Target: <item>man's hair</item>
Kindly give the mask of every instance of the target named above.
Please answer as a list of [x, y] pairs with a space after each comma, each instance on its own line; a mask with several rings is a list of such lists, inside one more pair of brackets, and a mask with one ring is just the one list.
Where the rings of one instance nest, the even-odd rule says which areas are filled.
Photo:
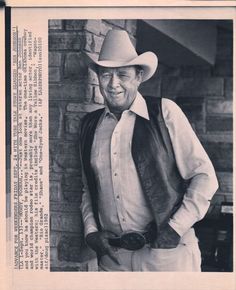
[[136, 75], [138, 75], [142, 70], [143, 72], [143, 70], [142, 66], [138, 65], [135, 65]]

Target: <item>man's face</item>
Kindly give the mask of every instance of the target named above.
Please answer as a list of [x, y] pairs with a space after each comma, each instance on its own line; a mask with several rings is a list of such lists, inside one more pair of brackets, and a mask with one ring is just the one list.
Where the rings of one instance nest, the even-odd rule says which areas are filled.
[[134, 66], [127, 66], [129, 67], [124, 67], [110, 68], [100, 67], [98, 72], [99, 78], [100, 90], [109, 108], [113, 112], [121, 112], [129, 108], [136, 96], [138, 88], [142, 80], [142, 71], [137, 72]]

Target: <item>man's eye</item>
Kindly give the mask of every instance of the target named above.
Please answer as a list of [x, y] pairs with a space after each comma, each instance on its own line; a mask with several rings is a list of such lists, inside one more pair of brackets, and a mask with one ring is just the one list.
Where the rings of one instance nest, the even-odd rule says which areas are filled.
[[124, 74], [119, 74], [119, 77], [125, 79], [129, 77], [128, 75]]
[[104, 78], [109, 78], [111, 76], [109, 75], [111, 74], [105, 73], [101, 75], [103, 79]]

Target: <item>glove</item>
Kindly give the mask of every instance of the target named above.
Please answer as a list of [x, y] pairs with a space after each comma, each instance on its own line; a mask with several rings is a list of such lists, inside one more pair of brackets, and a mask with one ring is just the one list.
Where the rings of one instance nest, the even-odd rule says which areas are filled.
[[168, 224], [167, 224], [165, 228], [160, 231], [157, 238], [151, 245], [152, 248], [156, 248], [167, 249], [175, 248], [178, 246], [180, 239], [180, 237], [178, 233]]
[[102, 256], [107, 255], [115, 262], [120, 265], [120, 263], [114, 253], [115, 252], [115, 248], [110, 245], [108, 241], [109, 238], [113, 238], [117, 236], [113, 233], [108, 231], [104, 231], [100, 232], [98, 231], [88, 234], [86, 237], [86, 242], [88, 246], [96, 252], [98, 259], [99, 260]]

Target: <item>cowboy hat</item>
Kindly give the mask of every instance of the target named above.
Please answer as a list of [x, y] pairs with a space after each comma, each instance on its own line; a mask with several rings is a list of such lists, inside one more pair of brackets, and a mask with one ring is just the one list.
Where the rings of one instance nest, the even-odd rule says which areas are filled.
[[140, 55], [138, 55], [129, 37], [127, 32], [124, 30], [113, 29], [108, 31], [103, 42], [100, 52], [99, 56], [88, 52], [86, 54], [89, 58], [89, 64], [92, 69], [96, 70], [97, 66], [110, 67], [114, 67], [133, 66], [137, 65], [142, 67], [143, 71], [143, 81], [147, 80], [155, 73], [158, 63], [158, 59], [156, 55], [152, 52], [146, 52]]

